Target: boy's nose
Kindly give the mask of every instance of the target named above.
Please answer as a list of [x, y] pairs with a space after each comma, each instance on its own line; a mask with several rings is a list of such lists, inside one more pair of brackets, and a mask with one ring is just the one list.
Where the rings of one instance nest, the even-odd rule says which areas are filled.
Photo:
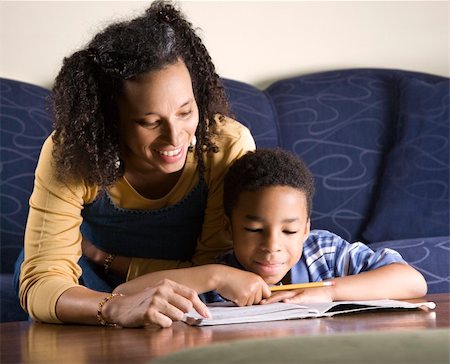
[[263, 250], [271, 253], [280, 251], [279, 239], [276, 234], [272, 233], [270, 233], [266, 235], [264, 243], [262, 249], [263, 247]]

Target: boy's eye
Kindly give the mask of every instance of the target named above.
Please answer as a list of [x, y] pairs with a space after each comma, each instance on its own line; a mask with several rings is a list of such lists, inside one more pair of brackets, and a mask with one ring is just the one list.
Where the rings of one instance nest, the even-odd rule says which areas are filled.
[[282, 232], [288, 235], [291, 235], [299, 233], [296, 231], [289, 231], [285, 230], [285, 231]]
[[244, 230], [249, 232], [256, 233], [262, 232], [264, 230], [261, 228], [253, 228], [245, 227]]

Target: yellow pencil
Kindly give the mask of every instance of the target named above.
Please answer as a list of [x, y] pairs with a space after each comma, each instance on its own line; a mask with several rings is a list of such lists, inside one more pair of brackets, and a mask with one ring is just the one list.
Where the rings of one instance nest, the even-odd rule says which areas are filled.
[[334, 281], [322, 281], [320, 282], [315, 282], [296, 284], [291, 284], [275, 286], [271, 286], [270, 288], [271, 292], [288, 290], [301, 289], [319, 287], [324, 287], [336, 285]]

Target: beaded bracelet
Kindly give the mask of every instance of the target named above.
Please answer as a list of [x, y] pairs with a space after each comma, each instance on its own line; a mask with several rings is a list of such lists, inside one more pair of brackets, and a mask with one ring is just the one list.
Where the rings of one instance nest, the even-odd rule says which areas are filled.
[[99, 303], [96, 317], [98, 321], [102, 326], [117, 327], [118, 325], [114, 323], [108, 323], [104, 318], [102, 314], [102, 310], [104, 305], [111, 299], [118, 296], [124, 296], [123, 294], [119, 293], [113, 293], [106, 297]]
[[103, 266], [105, 274], [108, 274], [109, 272], [110, 267], [113, 260], [115, 259], [116, 255], [112, 254], [110, 254], [105, 258]]

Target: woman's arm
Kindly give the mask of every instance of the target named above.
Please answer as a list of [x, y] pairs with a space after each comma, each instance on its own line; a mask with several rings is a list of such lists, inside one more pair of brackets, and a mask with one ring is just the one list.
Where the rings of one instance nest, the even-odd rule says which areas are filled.
[[82, 286], [70, 288], [60, 296], [57, 303], [56, 312], [59, 319], [66, 323], [99, 324], [98, 315], [98, 310], [101, 309], [101, 318], [110, 324], [116, 324], [123, 327], [138, 327], [153, 324], [163, 327], [170, 327], [173, 321], [181, 320], [184, 314], [194, 308], [202, 317], [210, 317], [209, 311], [194, 290], [169, 280], [164, 280], [152, 285], [152, 287], [126, 296], [115, 296], [104, 303], [100, 309], [99, 305], [109, 294], [93, 291]]
[[[98, 292], [79, 285], [78, 281], [81, 271], [77, 263], [80, 256], [81, 236], [74, 221], [78, 221], [76, 210], [70, 219], [68, 215], [69, 208], [63, 209], [64, 200], [59, 197], [52, 196], [37, 182], [37, 187], [33, 193], [25, 243], [26, 256], [22, 268], [20, 289], [22, 304], [32, 317], [40, 321], [56, 323], [100, 324], [97, 311], [101, 309], [101, 318], [109, 323], [127, 327], [136, 327], [153, 324], [168, 328], [173, 321], [181, 319], [184, 313], [194, 308], [201, 315], [208, 318], [209, 312], [194, 290], [166, 279], [155, 283], [149, 288], [124, 297], [116, 296], [104, 301], [110, 294], [103, 292]], [[68, 226], [75, 225], [74, 230], [60, 231]], [[70, 244], [71, 235], [80, 239]], [[40, 205], [41, 200], [47, 201], [47, 208]], [[46, 195], [46, 199], [42, 199], [41, 194]], [[58, 205], [59, 210], [51, 206]]]
[[86, 188], [81, 184], [69, 187], [58, 182], [54, 175], [52, 154], [53, 144], [50, 136], [46, 141], [43, 146], [35, 174], [35, 184], [30, 200], [30, 207], [25, 231], [24, 248], [24, 261], [21, 268], [19, 297], [22, 307], [29, 313], [31, 317], [39, 321], [55, 323], [61, 322], [56, 313], [56, 306], [59, 296], [67, 290], [78, 285], [78, 279], [81, 275], [81, 270], [78, 264], [81, 253], [81, 235], [79, 229], [82, 221], [81, 210], [84, 202], [95, 197], [96, 190]]
[[[100, 304], [109, 294], [91, 290], [79, 285], [78, 280], [81, 275], [81, 270], [78, 264], [81, 253], [81, 240], [80, 226], [82, 221], [81, 210], [84, 204], [90, 202], [95, 198], [97, 190], [83, 185], [66, 186], [59, 183], [54, 177], [52, 166], [52, 141], [50, 136], [44, 144], [36, 171], [35, 186], [30, 201], [30, 208], [25, 235], [25, 258], [21, 268], [20, 285], [20, 303], [35, 320], [52, 323], [68, 322], [86, 324], [99, 324], [97, 314]], [[154, 283], [150, 289], [124, 297], [115, 296], [105, 302], [102, 308], [102, 315], [106, 321], [124, 326], [139, 326], [152, 323], [168, 327], [174, 319], [180, 319], [183, 313], [194, 307], [200, 314], [206, 315], [207, 310], [194, 290], [167, 280]]]

